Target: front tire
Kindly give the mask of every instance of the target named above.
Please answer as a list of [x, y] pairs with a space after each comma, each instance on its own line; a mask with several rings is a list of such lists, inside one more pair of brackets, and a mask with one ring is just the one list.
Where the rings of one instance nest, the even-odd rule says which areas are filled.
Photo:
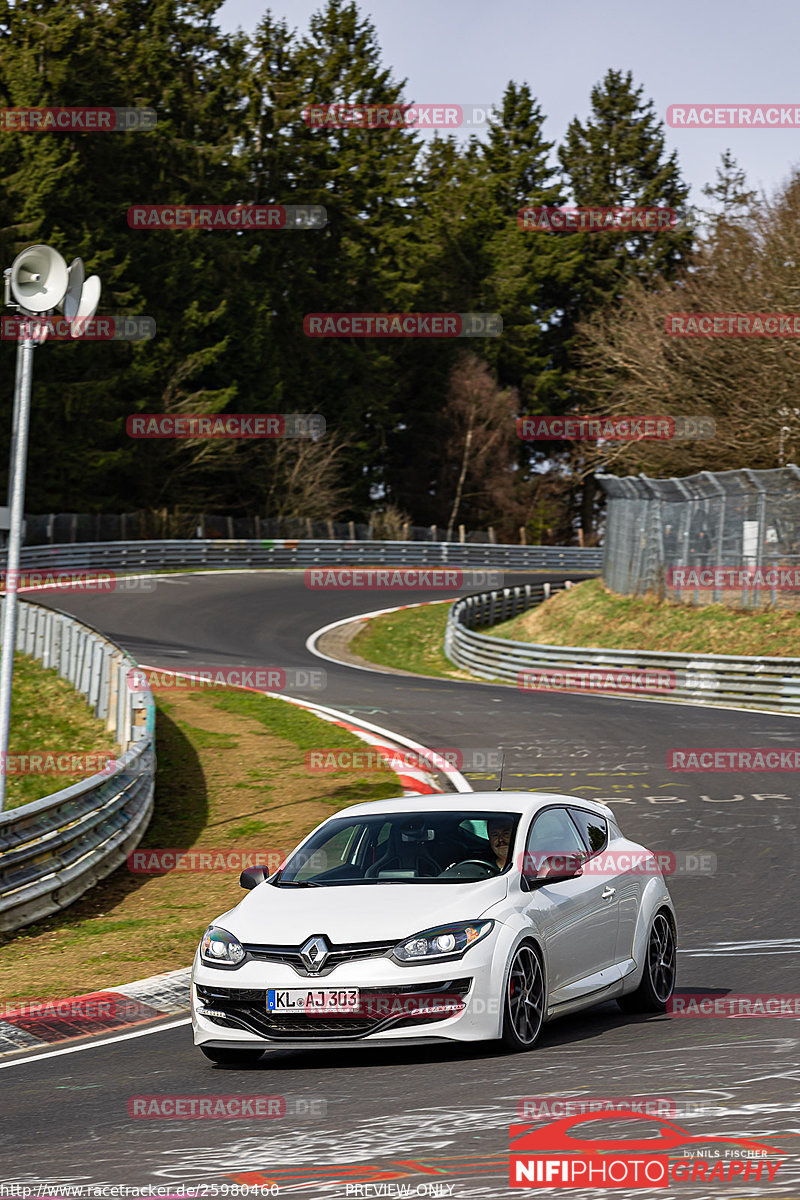
[[245, 1068], [255, 1066], [262, 1057], [263, 1051], [257, 1049], [243, 1048], [220, 1048], [200, 1046], [202, 1053], [213, 1062], [222, 1066]]
[[545, 1000], [544, 974], [542, 961], [536, 949], [527, 942], [517, 948], [512, 958], [505, 993], [501, 1041], [505, 1048], [515, 1053], [531, 1049], [538, 1039], [544, 1018]]
[[648, 1012], [664, 1012], [674, 989], [676, 972], [676, 947], [675, 932], [669, 915], [662, 909], [654, 918], [647, 944], [646, 960], [641, 983], [634, 992], [618, 997], [617, 1004], [624, 1013]]

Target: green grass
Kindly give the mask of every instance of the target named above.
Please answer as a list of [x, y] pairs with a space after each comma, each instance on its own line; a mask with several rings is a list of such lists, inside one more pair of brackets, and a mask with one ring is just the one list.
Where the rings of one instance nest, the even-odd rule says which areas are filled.
[[789, 610], [742, 610], [715, 604], [696, 607], [650, 597], [638, 598], [623, 597], [609, 591], [600, 579], [583, 582], [519, 616], [485, 631], [496, 637], [549, 644], [624, 649], [739, 655], [800, 657], [800, 614]]
[[[364, 742], [348, 731], [286, 703], [256, 693], [208, 690], [157, 695], [156, 750], [158, 762], [154, 812], [140, 848], [289, 850], [316, 825], [350, 804], [398, 795], [402, 789], [396, 776], [388, 770], [314, 772], [306, 766], [305, 750], [327, 747], [364, 751]], [[5, 998], [23, 999], [77, 995], [190, 964], [199, 937], [210, 920], [242, 899], [237, 870], [150, 875], [133, 872], [124, 864], [65, 910], [15, 932], [0, 934], [0, 967]]]
[[352, 651], [370, 662], [430, 676], [465, 678], [445, 657], [443, 649], [444, 635], [450, 603], [442, 603], [404, 609], [370, 619], [349, 644]]
[[[607, 590], [601, 580], [593, 579], [578, 584], [512, 620], [480, 631], [497, 638], [556, 645], [687, 653], [800, 657], [800, 613], [788, 610], [744, 610], [715, 605], [696, 607], [656, 599], [621, 597]], [[371, 619], [349, 644], [355, 653], [374, 664], [396, 667], [421, 674], [460, 679], [470, 678], [444, 657], [443, 645], [449, 605], [444, 604], [406, 609]]]
[[[97, 719], [82, 694], [60, 677], [55, 669], [44, 669], [38, 661], [26, 655], [15, 654], [9, 751], [11, 755], [50, 752], [83, 754], [103, 752], [114, 758], [118, 752], [112, 735], [106, 733], [103, 721]], [[8, 773], [6, 806], [10, 809], [26, 804], [67, 787], [94, 772], [89, 770], [82, 775], [32, 774], [16, 775]]]

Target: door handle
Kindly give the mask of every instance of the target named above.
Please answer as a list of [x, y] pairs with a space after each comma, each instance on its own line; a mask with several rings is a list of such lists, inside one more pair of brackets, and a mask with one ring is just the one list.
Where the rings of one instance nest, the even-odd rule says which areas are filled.
[[603, 892], [601, 898], [605, 900], [612, 899], [616, 893], [616, 889], [612, 887], [606, 887]]

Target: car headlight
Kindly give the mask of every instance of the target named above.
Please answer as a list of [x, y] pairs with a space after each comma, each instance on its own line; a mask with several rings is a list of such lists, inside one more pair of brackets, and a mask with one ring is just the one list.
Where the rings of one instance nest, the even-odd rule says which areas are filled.
[[418, 962], [444, 958], [460, 958], [466, 951], [489, 933], [495, 922], [491, 920], [446, 925], [424, 931], [404, 940], [396, 945], [393, 950], [393, 957], [403, 963]]
[[204, 933], [200, 947], [200, 956], [202, 961], [208, 965], [221, 966], [237, 966], [244, 958], [246, 953], [242, 945], [235, 937], [223, 929], [212, 925]]

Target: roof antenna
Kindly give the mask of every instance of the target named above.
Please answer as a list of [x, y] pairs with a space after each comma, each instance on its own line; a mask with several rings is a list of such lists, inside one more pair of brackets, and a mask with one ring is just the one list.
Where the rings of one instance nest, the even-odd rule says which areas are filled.
[[501, 763], [500, 775], [500, 779], [497, 791], [502, 791], [503, 777], [505, 761], [505, 756], [503, 752]]

